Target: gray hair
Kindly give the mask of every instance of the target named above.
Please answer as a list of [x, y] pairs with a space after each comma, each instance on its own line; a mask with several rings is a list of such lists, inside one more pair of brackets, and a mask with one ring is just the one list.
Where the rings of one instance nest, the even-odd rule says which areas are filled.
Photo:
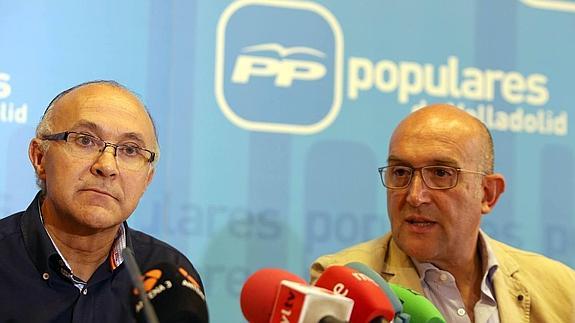
[[479, 121], [482, 131], [484, 132], [483, 137], [483, 141], [484, 141], [482, 149], [483, 151], [483, 159], [482, 164], [483, 168], [486, 173], [491, 174], [494, 172], [494, 161], [495, 157], [493, 137], [489, 129], [483, 122]]

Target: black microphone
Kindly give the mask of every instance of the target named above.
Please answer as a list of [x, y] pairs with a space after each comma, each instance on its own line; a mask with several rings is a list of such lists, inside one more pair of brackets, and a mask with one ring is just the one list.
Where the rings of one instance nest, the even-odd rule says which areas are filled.
[[[143, 277], [143, 285], [149, 300], [156, 312], [160, 322], [165, 323], [182, 323], [186, 322], [203, 323], [208, 323], [209, 319], [207, 306], [204, 293], [195, 278], [183, 267], [178, 267], [169, 263], [160, 263], [145, 271]], [[144, 322], [146, 316], [143, 312], [145, 305], [141, 300], [137, 300], [135, 304], [136, 318], [138, 322]]]
[[160, 263], [147, 269], [143, 275], [141, 275], [135, 260], [133, 253], [130, 249], [126, 248], [121, 252], [136, 288], [133, 290], [135, 315], [138, 322], [155, 323], [182, 323], [186, 322], [203, 323], [209, 323], [208, 311], [204, 293], [197, 281], [184, 267], [178, 267], [170, 263]]
[[149, 300], [146, 296], [146, 292], [142, 282], [140, 270], [138, 266], [133, 252], [130, 248], [127, 247], [122, 250], [122, 254], [132, 282], [137, 290], [137, 292], [133, 292], [138, 295], [144, 314], [147, 323], [159, 323], [158, 318]]

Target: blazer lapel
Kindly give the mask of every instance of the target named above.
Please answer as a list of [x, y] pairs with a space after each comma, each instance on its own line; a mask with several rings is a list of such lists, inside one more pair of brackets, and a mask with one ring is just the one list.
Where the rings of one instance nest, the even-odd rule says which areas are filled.
[[388, 247], [386, 251], [384, 264], [381, 271], [381, 274], [388, 282], [409, 288], [423, 294], [423, 291], [418, 273], [411, 259], [402, 251], [399, 248], [395, 243], [391, 237], [388, 242]]
[[531, 300], [529, 292], [523, 284], [515, 277], [519, 271], [519, 266], [513, 259], [507, 256], [506, 252], [499, 247], [497, 243], [486, 236], [499, 262], [499, 266], [493, 277], [493, 281], [498, 309], [501, 323], [517, 323], [530, 321], [530, 306]]

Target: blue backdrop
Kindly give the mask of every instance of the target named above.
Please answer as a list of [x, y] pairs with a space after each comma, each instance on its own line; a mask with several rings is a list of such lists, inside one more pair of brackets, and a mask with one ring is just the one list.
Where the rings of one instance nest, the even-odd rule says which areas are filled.
[[27, 146], [46, 104], [61, 90], [91, 79], [115, 79], [140, 94], [157, 122], [162, 153], [157, 175], [129, 224], [154, 235], [181, 249], [196, 264], [204, 279], [213, 322], [244, 322], [239, 306], [239, 292], [247, 275], [262, 267], [281, 267], [307, 278], [307, 268], [315, 257], [382, 234], [389, 229], [384, 191], [376, 170], [386, 162], [388, 139], [395, 124], [413, 109], [431, 102], [453, 102], [483, 120], [493, 132], [496, 148], [496, 168], [508, 179], [508, 187], [495, 211], [484, 218], [483, 229], [494, 237], [521, 248], [536, 251], [575, 267], [575, 173], [575, 143], [570, 115], [575, 109], [573, 100], [575, 0], [448, 1], [202, 1], [0, 1], [0, 135], [2, 139], [0, 163], [0, 217], [26, 208], [36, 192], [33, 170], [27, 158]]

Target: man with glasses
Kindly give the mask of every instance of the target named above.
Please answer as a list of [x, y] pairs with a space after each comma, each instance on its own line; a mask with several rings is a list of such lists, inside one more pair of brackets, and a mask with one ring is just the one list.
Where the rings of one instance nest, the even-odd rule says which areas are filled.
[[311, 266], [311, 278], [314, 282], [328, 265], [363, 262], [388, 281], [422, 293], [435, 304], [448, 322], [575, 322], [575, 271], [565, 265], [540, 255], [519, 250], [492, 239], [479, 229], [482, 216], [492, 211], [505, 188], [504, 176], [494, 171], [494, 158], [492, 138], [487, 128], [477, 119], [453, 106], [439, 104], [423, 108], [412, 113], [397, 126], [390, 140], [387, 166], [379, 168], [381, 179], [387, 191], [387, 207], [392, 231], [382, 237], [318, 258]]
[[26, 210], [0, 220], [0, 322], [135, 322], [135, 297], [132, 292], [133, 286], [122, 252], [126, 247], [132, 250], [139, 266], [143, 271], [164, 262], [183, 268], [203, 293], [200, 277], [190, 261], [176, 249], [146, 234], [129, 228], [126, 221], [133, 212], [154, 175], [159, 149], [155, 128], [149, 113], [137, 97], [125, 87], [113, 81], [93, 81], [76, 86], [61, 93], [52, 100], [36, 130], [36, 137], [30, 141], [29, 156], [35, 170], [40, 191]]

